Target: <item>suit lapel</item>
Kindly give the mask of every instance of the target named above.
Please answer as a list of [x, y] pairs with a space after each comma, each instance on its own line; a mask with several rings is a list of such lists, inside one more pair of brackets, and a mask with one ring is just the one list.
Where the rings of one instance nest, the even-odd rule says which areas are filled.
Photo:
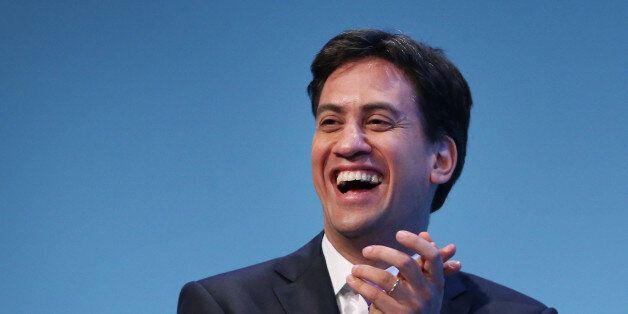
[[287, 284], [278, 286], [274, 288], [274, 292], [282, 305], [286, 313], [339, 313], [338, 308], [321, 247], [322, 233], [321, 233], [307, 244], [294, 253], [287, 256], [280, 261], [275, 268], [276, 272], [282, 276], [287, 280]]
[[471, 302], [462, 296], [466, 292], [467, 288], [461, 279], [459, 273], [454, 275], [445, 277], [445, 288], [442, 306], [441, 309], [441, 314], [454, 313], [469, 313], [471, 306]]

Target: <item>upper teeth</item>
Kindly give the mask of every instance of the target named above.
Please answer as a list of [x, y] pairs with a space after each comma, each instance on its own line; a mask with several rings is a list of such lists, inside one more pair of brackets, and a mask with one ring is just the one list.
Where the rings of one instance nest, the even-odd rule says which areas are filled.
[[354, 181], [361, 181], [374, 183], [374, 184], [382, 182], [382, 177], [377, 174], [360, 171], [341, 171], [337, 177], [337, 185], [343, 182]]

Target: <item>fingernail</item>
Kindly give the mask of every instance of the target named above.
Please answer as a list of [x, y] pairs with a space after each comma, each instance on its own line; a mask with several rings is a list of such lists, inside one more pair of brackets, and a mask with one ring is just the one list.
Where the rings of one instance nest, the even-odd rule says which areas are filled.
[[369, 254], [373, 249], [373, 247], [372, 246], [368, 246], [363, 249], [363, 254]]
[[358, 265], [353, 265], [352, 268], [352, 272], [356, 270], [358, 267]]
[[452, 268], [460, 265], [460, 261], [454, 260], [450, 260], [452, 261], [448, 261], [448, 264], [450, 268]]
[[413, 235], [414, 234], [408, 231], [402, 230], [401, 229], [398, 233], [398, 237], [399, 236], [403, 238], [406, 238]]

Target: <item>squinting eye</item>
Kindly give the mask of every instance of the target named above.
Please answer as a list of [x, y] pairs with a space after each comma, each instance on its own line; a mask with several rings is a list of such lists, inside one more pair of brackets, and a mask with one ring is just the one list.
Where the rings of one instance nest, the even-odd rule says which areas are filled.
[[333, 119], [324, 119], [320, 121], [320, 125], [331, 125], [337, 123], [337, 121]]
[[318, 123], [318, 129], [323, 132], [333, 132], [337, 130], [341, 127], [341, 121], [336, 118], [330, 117], [325, 117], [327, 118], [322, 118]]
[[377, 131], [384, 131], [389, 129], [392, 128], [393, 123], [390, 121], [386, 119], [378, 118], [372, 118], [367, 121], [367, 126], [371, 129]]
[[373, 119], [369, 119], [367, 123], [369, 124], [384, 125], [390, 125], [392, 124], [389, 120], [385, 119], [377, 118], [371, 118]]

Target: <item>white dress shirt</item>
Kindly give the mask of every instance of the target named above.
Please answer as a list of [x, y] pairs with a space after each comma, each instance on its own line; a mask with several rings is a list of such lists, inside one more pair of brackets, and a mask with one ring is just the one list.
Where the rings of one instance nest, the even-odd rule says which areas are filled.
[[329, 241], [325, 235], [322, 241], [322, 249], [336, 298], [337, 303], [341, 314], [347, 314], [368, 313], [368, 306], [364, 298], [353, 290], [346, 282], [346, 278], [351, 272], [353, 265], [337, 251]]

